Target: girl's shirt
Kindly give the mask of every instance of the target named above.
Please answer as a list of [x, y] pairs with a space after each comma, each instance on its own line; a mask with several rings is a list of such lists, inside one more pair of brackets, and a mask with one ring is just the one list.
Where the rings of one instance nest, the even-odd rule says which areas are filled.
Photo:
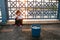
[[23, 19], [22, 15], [18, 16], [17, 17], [17, 14], [15, 18], [19, 19]]

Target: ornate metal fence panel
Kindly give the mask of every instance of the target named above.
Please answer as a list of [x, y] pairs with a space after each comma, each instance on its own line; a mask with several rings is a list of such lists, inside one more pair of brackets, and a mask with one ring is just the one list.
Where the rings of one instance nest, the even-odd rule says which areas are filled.
[[27, 18], [28, 20], [28, 18], [37, 19], [56, 19], [57, 18], [58, 10], [58, 0], [8, 0], [8, 7], [9, 15], [9, 19], [14, 19], [15, 17], [15, 12], [18, 10], [20, 10], [22, 14], [23, 18]]

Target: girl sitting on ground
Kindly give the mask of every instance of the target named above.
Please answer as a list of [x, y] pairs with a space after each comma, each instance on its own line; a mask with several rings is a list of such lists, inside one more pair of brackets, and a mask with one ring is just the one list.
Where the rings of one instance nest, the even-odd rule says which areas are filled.
[[15, 21], [15, 25], [22, 27], [22, 20], [23, 20], [21, 12], [18, 10], [17, 10], [15, 14], [16, 14]]

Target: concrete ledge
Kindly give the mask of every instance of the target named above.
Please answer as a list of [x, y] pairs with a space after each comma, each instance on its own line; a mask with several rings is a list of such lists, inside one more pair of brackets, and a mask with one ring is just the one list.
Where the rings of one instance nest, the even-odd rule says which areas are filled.
[[[54, 23], [60, 23], [60, 21], [56, 19], [24, 19], [23, 22], [23, 24], [43, 24]], [[7, 24], [14, 24], [16, 22], [14, 20], [11, 20], [7, 21]]]
[[5, 29], [1, 30], [1, 32], [12, 32], [14, 30], [12, 29]]
[[22, 29], [22, 32], [31, 32], [31, 29]]

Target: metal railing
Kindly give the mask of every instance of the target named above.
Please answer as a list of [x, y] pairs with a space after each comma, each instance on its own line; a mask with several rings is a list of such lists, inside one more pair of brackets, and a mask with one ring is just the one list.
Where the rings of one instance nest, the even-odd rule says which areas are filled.
[[45, 1], [41, 0], [40, 1], [36, 0], [29, 0], [23, 1], [13, 0], [15, 1], [11, 0], [8, 0], [8, 7], [9, 15], [9, 19], [11, 19], [11, 20], [15, 18], [15, 12], [19, 9], [22, 13], [23, 18], [30, 19], [57, 19], [58, 9], [58, 0], [52, 1], [54, 0], [43, 0]]

